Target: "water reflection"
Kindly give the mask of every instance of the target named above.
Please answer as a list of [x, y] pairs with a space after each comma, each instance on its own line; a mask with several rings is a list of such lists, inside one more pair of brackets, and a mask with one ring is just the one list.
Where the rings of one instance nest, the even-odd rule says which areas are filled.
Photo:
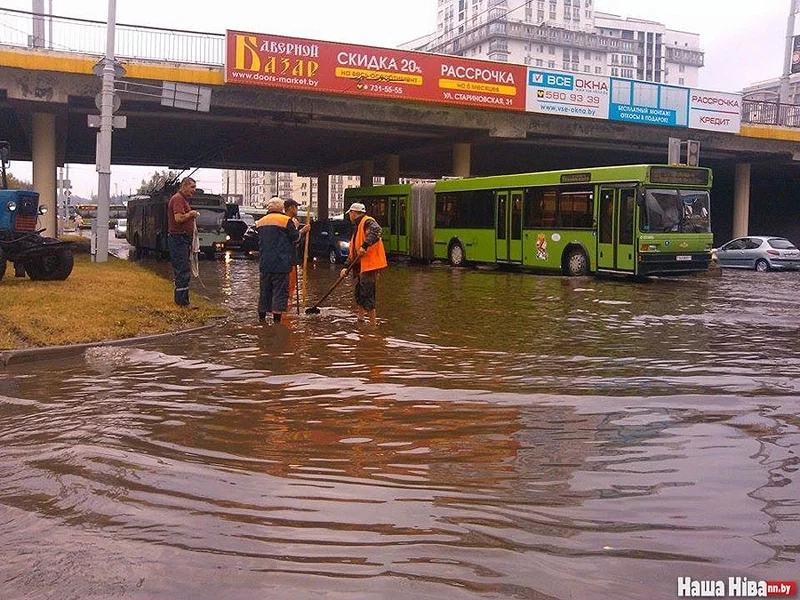
[[[379, 282], [379, 327], [355, 324], [347, 285], [339, 286], [320, 316], [293, 315], [285, 325], [256, 323], [257, 268], [253, 260], [202, 261], [197, 292], [233, 308], [233, 318], [209, 332], [126, 348], [96, 348], [77, 358], [31, 367], [19, 366], [0, 374], [0, 540], [4, 593], [11, 597], [98, 598], [415, 597], [638, 598], [675, 597], [677, 577], [795, 579], [798, 549], [798, 360], [796, 310], [800, 279], [796, 274], [727, 273], [719, 279], [633, 283], [395, 264]], [[317, 264], [310, 269], [309, 298], [319, 298], [335, 279], [337, 269]], [[166, 265], [145, 261], [155, 271]]]

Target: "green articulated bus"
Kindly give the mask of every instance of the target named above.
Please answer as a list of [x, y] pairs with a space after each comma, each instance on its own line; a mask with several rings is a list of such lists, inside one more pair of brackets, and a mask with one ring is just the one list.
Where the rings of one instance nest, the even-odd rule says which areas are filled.
[[384, 228], [384, 243], [389, 253], [423, 260], [442, 259], [458, 267], [468, 262], [505, 264], [575, 276], [593, 273], [612, 273], [638, 276], [684, 274], [708, 270], [711, 261], [710, 196], [713, 175], [708, 168], [658, 165], [629, 165], [445, 180], [430, 184], [410, 184], [345, 189], [346, 202], [360, 201]]

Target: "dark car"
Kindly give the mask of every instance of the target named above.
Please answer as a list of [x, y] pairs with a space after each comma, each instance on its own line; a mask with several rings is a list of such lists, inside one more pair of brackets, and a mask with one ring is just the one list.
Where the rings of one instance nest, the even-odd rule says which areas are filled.
[[325, 259], [333, 264], [343, 262], [347, 259], [349, 252], [350, 240], [352, 232], [352, 226], [349, 220], [339, 219], [326, 219], [312, 222], [309, 243], [309, 257]]
[[762, 272], [770, 270], [793, 270], [800, 269], [800, 251], [792, 242], [785, 238], [774, 236], [747, 236], [732, 240], [718, 248], [715, 253], [719, 266], [725, 268], [731, 268], [754, 269]]
[[[309, 258], [324, 259], [333, 264], [344, 262], [348, 256], [352, 226], [350, 222], [342, 219], [327, 219], [311, 222], [311, 234], [309, 240]], [[258, 251], [258, 232], [256, 226], [251, 226], [244, 235], [241, 246], [242, 251], [248, 253], [252, 251]], [[302, 244], [300, 254], [302, 258]]]
[[225, 249], [235, 249], [242, 248], [244, 237], [249, 227], [255, 225], [255, 220], [253, 216], [246, 213], [242, 213], [239, 218], [229, 218], [224, 221], [223, 226], [228, 238], [225, 244]]

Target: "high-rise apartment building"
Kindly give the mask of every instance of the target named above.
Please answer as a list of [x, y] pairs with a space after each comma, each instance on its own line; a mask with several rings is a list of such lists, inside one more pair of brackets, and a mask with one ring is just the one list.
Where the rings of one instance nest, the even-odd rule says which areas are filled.
[[[222, 193], [234, 197], [241, 197], [243, 205], [250, 206], [265, 207], [271, 197], [277, 196], [283, 199], [294, 199], [304, 207], [312, 203], [316, 209], [317, 199], [317, 179], [310, 177], [301, 177], [294, 173], [262, 171], [222, 170]], [[329, 180], [329, 196], [328, 200], [329, 214], [334, 215], [344, 211], [344, 190], [348, 187], [359, 187], [360, 178], [356, 176], [330, 175]]]
[[596, 11], [593, 0], [438, 0], [437, 31], [427, 36], [404, 44], [401, 48], [528, 65], [534, 67], [659, 82], [695, 88], [704, 59], [697, 34], [671, 30], [657, 22], [635, 18], [626, 18]]

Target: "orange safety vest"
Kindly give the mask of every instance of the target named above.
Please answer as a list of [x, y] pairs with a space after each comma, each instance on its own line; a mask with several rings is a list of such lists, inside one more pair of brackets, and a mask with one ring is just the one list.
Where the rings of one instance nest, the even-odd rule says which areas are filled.
[[[360, 259], [360, 272], [366, 272], [385, 268], [388, 266], [384, 246], [381, 238], [379, 237], [377, 242], [368, 247], [366, 254]], [[371, 217], [366, 215], [361, 220], [357, 228], [352, 237], [349, 252], [349, 258], [351, 265], [357, 255], [356, 250], [361, 247], [366, 237], [365, 230], [366, 223], [368, 219], [375, 220]]]

